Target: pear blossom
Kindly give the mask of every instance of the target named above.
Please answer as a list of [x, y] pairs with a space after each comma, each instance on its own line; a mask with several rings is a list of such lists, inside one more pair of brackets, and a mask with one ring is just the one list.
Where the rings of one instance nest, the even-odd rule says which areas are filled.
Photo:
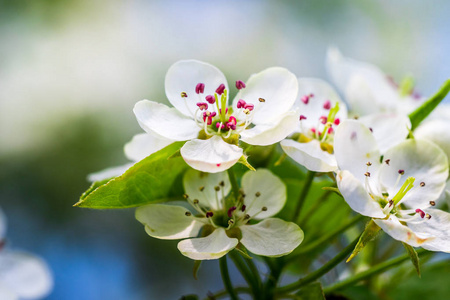
[[296, 224], [272, 217], [282, 209], [286, 200], [286, 188], [282, 181], [266, 169], [259, 169], [255, 171], [249, 171], [243, 175], [240, 193], [237, 199], [230, 196], [231, 185], [226, 173], [203, 173], [190, 169], [184, 176], [183, 181], [185, 192], [185, 198], [190, 207], [178, 205], [158, 204], [152, 204], [140, 207], [136, 211], [136, 219], [145, 225], [145, 231], [152, 237], [163, 239], [184, 239], [178, 243], [178, 248], [183, 255], [195, 260], [206, 260], [220, 258], [236, 247], [241, 244], [254, 254], [265, 256], [280, 256], [288, 254], [296, 248], [303, 240], [303, 232]]
[[[299, 92], [294, 107], [299, 114], [298, 122], [294, 131], [294, 134], [280, 143], [285, 153], [297, 162], [312, 171], [319, 172], [329, 172], [337, 169], [337, 164], [334, 154], [334, 138], [335, 132], [341, 122], [347, 118], [347, 108], [333, 88], [323, 80], [312, 78], [298, 78]], [[409, 118], [403, 115], [388, 113], [377, 113], [360, 118], [360, 121], [369, 127], [372, 131], [382, 151], [401, 141], [408, 135], [411, 124]]]
[[236, 163], [243, 155], [243, 150], [238, 145], [239, 140], [252, 145], [269, 145], [278, 142], [291, 133], [292, 127], [296, 120], [295, 113], [290, 110], [295, 100], [298, 88], [295, 76], [284, 68], [272, 67], [251, 76], [245, 83], [240, 80], [236, 82], [236, 87], [239, 91], [230, 107], [228, 103], [229, 88], [225, 77], [221, 71], [212, 65], [194, 60], [184, 60], [176, 63], [170, 67], [166, 75], [165, 84], [166, 96], [173, 107], [169, 107], [163, 104], [147, 100], [139, 101], [134, 108], [134, 112], [140, 125], [147, 133], [154, 134], [169, 141], [187, 141], [180, 151], [182, 156], [188, 165], [197, 170], [214, 173], [224, 171]]
[[326, 63], [328, 71], [333, 81], [344, 96], [350, 107], [352, 113], [360, 116], [378, 113], [396, 113], [406, 115], [410, 113], [422, 103], [423, 98], [413, 90], [413, 83], [410, 78], [406, 78], [400, 85], [394, 82], [392, 78], [383, 73], [377, 66], [345, 57], [335, 47], [328, 50]]
[[405, 140], [391, 148], [381, 155], [374, 137], [370, 130], [360, 122], [353, 120], [345, 120], [336, 131], [335, 140], [335, 154], [339, 169], [336, 176], [338, 187], [345, 200], [353, 210], [363, 215], [371, 217], [378, 226], [394, 238], [415, 247], [420, 246], [428, 250], [450, 252], [450, 213], [434, 208], [445, 187], [449, 170], [447, 158], [443, 151], [435, 144], [427, 140], [413, 139]]
[[0, 299], [4, 300], [33, 299], [41, 299], [47, 296], [53, 287], [53, 281], [52, 276], [46, 263], [41, 259], [31, 254], [20, 251], [14, 251], [7, 248], [5, 239], [6, 227], [6, 218], [0, 209]]

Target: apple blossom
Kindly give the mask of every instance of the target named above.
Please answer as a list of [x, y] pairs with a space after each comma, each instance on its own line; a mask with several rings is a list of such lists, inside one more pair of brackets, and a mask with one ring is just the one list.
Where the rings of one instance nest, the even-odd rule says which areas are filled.
[[[286, 188], [282, 181], [266, 169], [259, 169], [255, 171], [248, 171], [242, 178], [242, 188], [237, 199], [228, 195], [231, 189], [230, 182], [226, 173], [201, 173], [192, 169], [185, 173], [183, 181], [186, 194], [185, 198], [190, 205], [189, 209], [178, 205], [152, 204], [140, 207], [136, 211], [136, 219], [144, 224], [146, 232], [151, 236], [162, 239], [184, 239], [178, 243], [178, 248], [183, 255], [196, 260], [204, 260], [220, 258], [240, 244], [255, 254], [266, 256], [280, 256], [288, 254], [296, 248], [303, 240], [303, 232], [296, 224], [279, 219], [271, 217], [280, 211], [286, 202]], [[259, 224], [252, 222], [262, 220]]]
[[328, 50], [326, 63], [328, 71], [333, 81], [344, 96], [350, 107], [352, 113], [360, 116], [377, 113], [397, 113], [406, 115], [411, 112], [422, 103], [422, 97], [413, 90], [412, 79], [407, 79], [400, 85], [396, 84], [393, 80], [374, 65], [344, 57], [335, 47]]
[[295, 112], [289, 111], [295, 100], [298, 88], [295, 76], [284, 68], [273, 67], [251, 76], [247, 82], [237, 81], [236, 86], [239, 91], [231, 106], [228, 105], [228, 95], [229, 91], [226, 79], [222, 72], [212, 65], [194, 60], [184, 60], [176, 63], [170, 67], [166, 75], [165, 84], [166, 96], [173, 107], [169, 107], [163, 104], [146, 100], [142, 100], [135, 105], [134, 112], [140, 125], [147, 133], [154, 134], [170, 141], [187, 141], [180, 151], [182, 156], [188, 165], [197, 170], [214, 173], [226, 170], [237, 162], [243, 155], [243, 151], [238, 145], [239, 137], [243, 142], [254, 145], [268, 145], [278, 142], [291, 133], [292, 127], [296, 120]]
[[39, 258], [31, 254], [24, 252], [11, 250], [5, 247], [6, 219], [2, 211], [0, 209], [0, 299], [4, 300], [33, 299], [41, 299], [47, 295], [51, 290], [53, 286], [53, 279], [46, 263]]
[[345, 120], [336, 131], [335, 140], [335, 154], [339, 169], [336, 176], [338, 187], [344, 198], [351, 208], [360, 214], [371, 217], [377, 225], [394, 238], [415, 247], [420, 246], [428, 250], [450, 252], [450, 214], [434, 208], [445, 186], [449, 170], [447, 158], [441, 149], [433, 143], [426, 140], [413, 139], [405, 140], [386, 151], [383, 156], [378, 149], [376, 141], [370, 130], [360, 122], [353, 120]]

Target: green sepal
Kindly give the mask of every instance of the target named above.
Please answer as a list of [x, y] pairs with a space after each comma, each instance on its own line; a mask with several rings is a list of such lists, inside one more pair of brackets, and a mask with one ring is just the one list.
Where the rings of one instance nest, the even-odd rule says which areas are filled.
[[180, 150], [178, 150], [175, 152], [167, 158], [169, 160], [174, 158], [181, 157], [181, 154]]
[[419, 277], [421, 277], [420, 266], [419, 257], [417, 253], [413, 247], [407, 244], [402, 242], [402, 243], [406, 250], [410, 258], [413, 265], [414, 266]]
[[197, 275], [201, 265], [202, 261], [203, 260], [195, 260], [194, 263], [193, 272], [193, 276], [195, 280], [198, 280], [198, 276]]
[[376, 237], [379, 232], [381, 228], [371, 219], [367, 224], [364, 231], [361, 235], [352, 253], [346, 262], [348, 263], [351, 260], [371, 241]]
[[294, 299], [305, 300], [324, 300], [326, 299], [321, 285], [319, 282], [314, 282], [310, 284], [309, 284], [304, 287], [303, 287], [295, 294], [299, 297]]
[[246, 247], [240, 247], [241, 244], [240, 244], [234, 249], [237, 251], [244, 257], [247, 259], [252, 259], [254, 258], [250, 256], [245, 248]]
[[252, 171], [256, 171], [254, 167], [249, 163], [248, 164], [247, 157], [244, 155], [242, 155], [240, 159], [236, 162], [242, 164]]
[[450, 91], [450, 79], [447, 79], [436, 94], [431, 97], [415, 110], [408, 115], [410, 119], [411, 123], [411, 130], [415, 130], [422, 121], [431, 113], [446, 96]]
[[180, 149], [184, 142], [176, 142], [161, 150], [152, 154], [134, 165], [130, 168], [122, 175], [108, 181], [95, 182], [81, 197], [79, 201], [74, 206], [98, 209], [109, 209], [134, 207], [146, 204], [166, 201], [168, 197], [179, 196], [175, 193], [182, 195], [182, 190], [175, 186], [179, 176], [188, 166], [181, 157], [167, 159]]

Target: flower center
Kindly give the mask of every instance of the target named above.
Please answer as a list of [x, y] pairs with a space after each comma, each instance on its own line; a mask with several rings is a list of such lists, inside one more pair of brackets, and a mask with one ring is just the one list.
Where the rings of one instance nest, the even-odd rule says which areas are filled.
[[[205, 83], [197, 83], [195, 90], [198, 97], [197, 110], [191, 114], [196, 123], [201, 130], [200, 138], [208, 138], [215, 135], [219, 135], [226, 139], [239, 134], [249, 126], [252, 122], [255, 110], [255, 105], [240, 99], [237, 104], [237, 109], [235, 112], [232, 107], [227, 105], [228, 91], [223, 83], [216, 88], [214, 95], [204, 95]], [[235, 87], [240, 90], [246, 87], [244, 82], [238, 80]], [[186, 93], [182, 91], [181, 95], [184, 101], [189, 101]], [[262, 103], [266, 101], [260, 97], [259, 102]]]
[[[334, 127], [340, 125], [340, 119], [335, 117], [339, 110], [339, 104], [337, 101], [333, 108], [330, 100], [325, 100], [322, 105], [323, 113], [318, 119], [315, 126], [309, 126], [305, 125], [305, 120], [308, 120], [308, 116], [301, 114], [299, 118], [301, 131], [300, 135], [297, 139], [298, 142], [303, 143], [308, 142], [314, 139], [319, 141], [321, 146], [322, 150], [332, 154], [334, 153], [333, 145], [334, 135]], [[314, 94], [308, 94], [301, 97], [301, 101], [307, 106], [311, 101], [317, 101], [314, 99]]]
[[[428, 205], [413, 209], [409, 209], [401, 204], [408, 198], [404, 197], [409, 193], [413, 193], [418, 188], [423, 188], [426, 186], [425, 182], [420, 182], [419, 186], [414, 185], [416, 178], [412, 177], [408, 177], [397, 191], [395, 195], [391, 198], [388, 192], [380, 184], [374, 187], [372, 182], [370, 181], [371, 173], [369, 172], [369, 168], [372, 164], [371, 162], [367, 162], [367, 171], [365, 174], [365, 186], [366, 190], [373, 200], [377, 200], [387, 218], [390, 215], [394, 215], [402, 222], [415, 223], [419, 223], [431, 218], [431, 215], [430, 215], [424, 211], [429, 208], [436, 205], [434, 201], [430, 201]], [[394, 190], [396, 189], [402, 177], [405, 173], [405, 169], [398, 169], [398, 176], [394, 186]], [[389, 159], [384, 162], [389, 166], [390, 160]]]
[[[227, 229], [227, 230], [247, 224], [250, 220], [258, 215], [263, 211], [267, 211], [267, 207], [261, 206], [258, 210], [252, 209], [258, 205], [257, 199], [261, 196], [261, 192], [256, 192], [254, 196], [253, 194], [250, 201], [245, 201], [248, 205], [244, 204], [244, 201], [247, 196], [241, 188], [238, 198], [228, 197], [224, 193], [224, 188], [225, 183], [222, 180], [218, 185], [214, 187], [215, 192], [214, 207], [211, 207], [199, 201], [198, 199], [192, 199], [187, 195], [185, 193], [184, 197], [196, 211], [195, 218], [202, 223], [210, 225], [216, 228], [222, 227]], [[191, 212], [187, 211], [185, 216], [192, 216]], [[198, 189], [202, 192], [205, 190], [203, 186]], [[250, 211], [252, 211], [254, 215], [249, 215]]]

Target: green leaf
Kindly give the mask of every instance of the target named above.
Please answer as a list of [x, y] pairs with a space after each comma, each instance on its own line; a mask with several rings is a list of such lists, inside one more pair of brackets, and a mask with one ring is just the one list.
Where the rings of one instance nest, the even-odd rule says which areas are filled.
[[325, 297], [322, 288], [321, 284], [318, 282], [314, 282], [302, 288], [295, 294], [299, 296], [298, 299], [301, 300], [325, 300]]
[[107, 183], [107, 182], [112, 179], [110, 178], [99, 181], [97, 181], [92, 183], [88, 190], [87, 190], [81, 195], [80, 200], [84, 200], [88, 196], [96, 189], [101, 186]]
[[420, 106], [416, 110], [409, 114], [410, 121], [412, 126], [411, 130], [416, 129], [421, 122], [431, 113], [446, 96], [450, 91], [450, 79], [447, 79], [436, 94], [431, 97]]
[[104, 184], [104, 182], [95, 183], [81, 196], [80, 201], [73, 206], [84, 207], [98, 209], [106, 209], [134, 207], [150, 203], [161, 202], [172, 196], [182, 196], [182, 191], [179, 176], [188, 166], [181, 157], [167, 159], [180, 149], [184, 142], [176, 142], [149, 156], [136, 164], [129, 169], [122, 175], [111, 180]]
[[411, 261], [413, 264], [419, 277], [421, 276], [420, 269], [419, 257], [417, 253], [413, 247], [407, 244], [402, 242], [402, 243], [405, 248], [407, 252], [410, 257]]
[[198, 280], [198, 276], [197, 275], [201, 265], [202, 261], [203, 260], [195, 260], [194, 263], [193, 271], [193, 275], [194, 279]]
[[347, 258], [347, 263], [357, 255], [366, 245], [376, 237], [381, 228], [371, 219], [367, 224], [365, 229], [360, 238], [352, 253], [348, 259]]

